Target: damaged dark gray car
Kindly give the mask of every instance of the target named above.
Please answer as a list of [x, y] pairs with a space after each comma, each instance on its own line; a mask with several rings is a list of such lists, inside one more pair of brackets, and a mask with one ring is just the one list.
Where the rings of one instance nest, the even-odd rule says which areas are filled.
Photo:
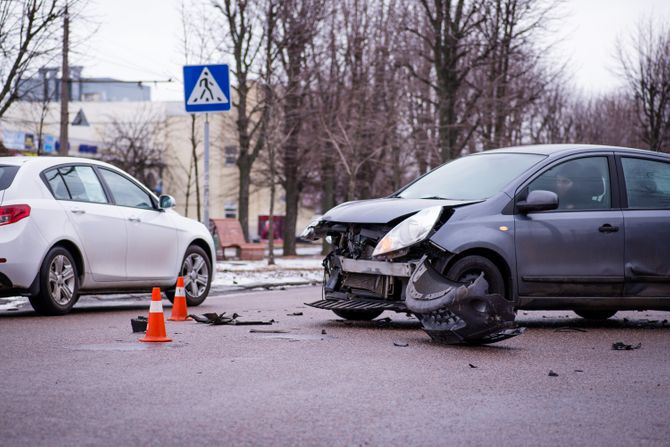
[[363, 320], [375, 318], [385, 310], [416, 313], [430, 337], [447, 342], [490, 343], [521, 333], [514, 323], [515, 310], [569, 309], [586, 318], [607, 319], [619, 310], [670, 310], [670, 199], [670, 159], [668, 155], [633, 149], [580, 145], [547, 145], [497, 149], [463, 157], [431, 171], [391, 196], [380, 199], [349, 202], [335, 207], [306, 228], [302, 236], [310, 240], [325, 237], [333, 249], [325, 259], [324, 298], [309, 305], [329, 310], [346, 319]]

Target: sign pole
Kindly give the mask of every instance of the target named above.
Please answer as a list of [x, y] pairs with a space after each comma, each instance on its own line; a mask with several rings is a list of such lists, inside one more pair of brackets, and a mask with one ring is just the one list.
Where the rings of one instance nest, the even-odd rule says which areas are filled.
[[203, 222], [206, 227], [209, 228], [209, 124], [208, 113], [205, 113], [204, 134], [204, 220]]
[[209, 119], [208, 112], [220, 112], [231, 111], [229, 66], [225, 64], [211, 64], [207, 65], [183, 66], [184, 82], [184, 90], [185, 112], [190, 113], [205, 113], [204, 132], [204, 191], [203, 195], [204, 203], [203, 223], [209, 230], [209, 220], [210, 216], [209, 209], [210, 182], [209, 175]]

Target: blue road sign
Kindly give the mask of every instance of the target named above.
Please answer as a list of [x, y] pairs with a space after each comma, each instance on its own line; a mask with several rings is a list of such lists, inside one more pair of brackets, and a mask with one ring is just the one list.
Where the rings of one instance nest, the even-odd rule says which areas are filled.
[[231, 107], [230, 92], [229, 71], [228, 65], [222, 64], [218, 65], [209, 65], [183, 66], [184, 84], [184, 93], [185, 107], [186, 111], [191, 113], [198, 112], [206, 112], [229, 111]]

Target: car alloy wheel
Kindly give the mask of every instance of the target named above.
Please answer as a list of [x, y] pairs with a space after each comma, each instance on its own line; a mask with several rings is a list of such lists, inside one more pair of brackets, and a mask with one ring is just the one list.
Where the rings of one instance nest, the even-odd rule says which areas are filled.
[[[200, 247], [195, 245], [190, 245], [186, 251], [179, 274], [184, 280], [184, 286], [187, 303], [188, 306], [198, 306], [205, 300], [209, 292], [212, 278], [211, 274], [212, 268], [209, 258], [204, 250]], [[173, 302], [175, 289], [166, 289], [166, 295], [169, 300]]]
[[185, 257], [182, 268], [182, 275], [184, 278], [184, 285], [187, 296], [196, 297], [196, 298], [203, 294], [207, 288], [209, 281], [209, 269], [206, 261], [199, 253], [193, 253]]
[[44, 258], [38, 275], [39, 287], [39, 292], [29, 297], [31, 304], [36, 312], [45, 315], [63, 315], [69, 312], [77, 301], [79, 288], [79, 269], [71, 252], [63, 246], [56, 246], [51, 249]]
[[62, 306], [66, 306], [74, 298], [75, 284], [75, 271], [73, 265], [67, 257], [63, 255], [57, 255], [51, 262], [49, 267], [48, 286], [48, 293], [53, 301]]

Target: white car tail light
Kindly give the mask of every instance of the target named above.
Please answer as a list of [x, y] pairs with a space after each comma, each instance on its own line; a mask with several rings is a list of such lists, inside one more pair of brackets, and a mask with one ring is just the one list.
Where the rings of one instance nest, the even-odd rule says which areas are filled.
[[11, 224], [19, 221], [29, 216], [31, 209], [29, 205], [23, 204], [18, 204], [14, 205], [0, 206], [0, 226], [5, 225]]

